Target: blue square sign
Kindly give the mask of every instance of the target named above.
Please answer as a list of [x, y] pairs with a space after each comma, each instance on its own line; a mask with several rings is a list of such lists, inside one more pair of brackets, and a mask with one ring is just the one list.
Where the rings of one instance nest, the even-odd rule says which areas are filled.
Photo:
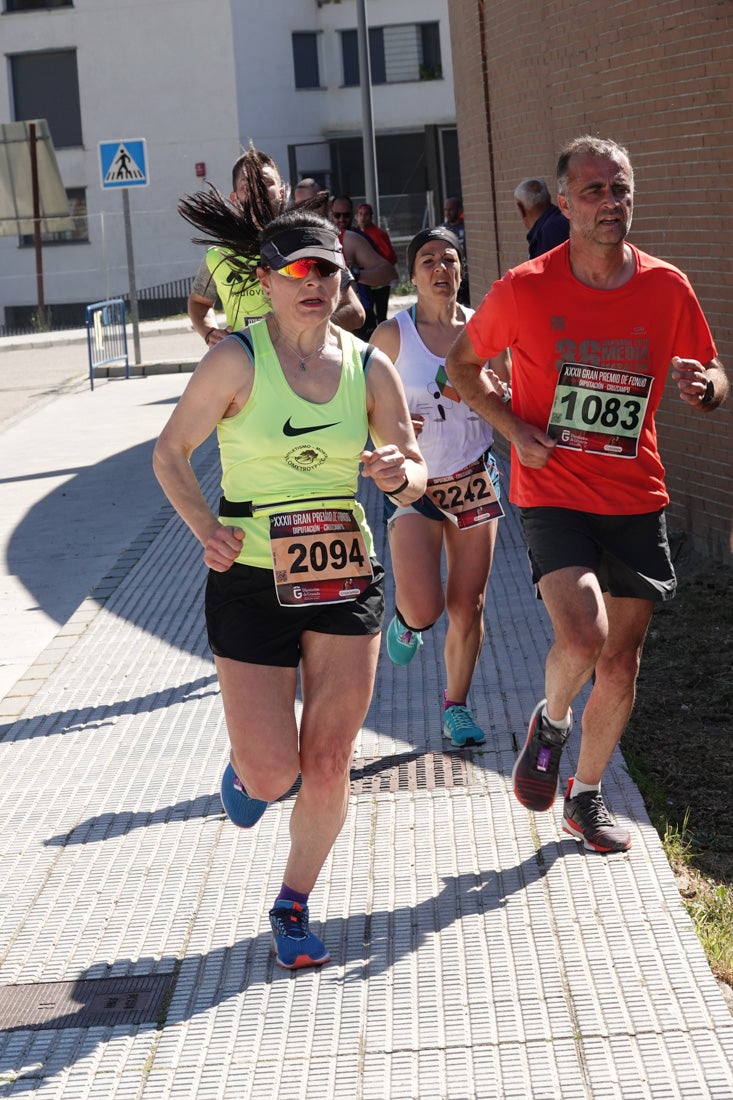
[[101, 180], [103, 189], [110, 189], [143, 186], [149, 184], [145, 139], [127, 139], [99, 143]]

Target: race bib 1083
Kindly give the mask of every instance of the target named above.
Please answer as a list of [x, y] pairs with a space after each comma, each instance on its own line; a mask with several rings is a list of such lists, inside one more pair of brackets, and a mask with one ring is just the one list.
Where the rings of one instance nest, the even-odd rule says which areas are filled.
[[548, 424], [547, 432], [561, 447], [606, 456], [633, 458], [637, 455], [639, 439], [651, 391], [653, 379], [651, 375], [572, 363], [564, 363], [559, 374]]

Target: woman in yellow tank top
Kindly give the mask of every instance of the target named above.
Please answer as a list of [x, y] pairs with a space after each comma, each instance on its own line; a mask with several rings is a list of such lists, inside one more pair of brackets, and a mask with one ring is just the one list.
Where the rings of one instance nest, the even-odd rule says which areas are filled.
[[[289, 969], [322, 964], [330, 958], [326, 944], [309, 928], [308, 897], [346, 817], [353, 746], [371, 700], [384, 613], [383, 568], [374, 556], [371, 535], [356, 494], [358, 469], [401, 504], [419, 498], [426, 488], [426, 469], [415, 438], [401, 382], [388, 358], [332, 324], [344, 262], [335, 227], [317, 214], [290, 212], [275, 219], [259, 237], [235, 212], [222, 210], [214, 238], [255, 268], [273, 312], [247, 331], [223, 339], [204, 356], [155, 446], [154, 468], [166, 495], [201, 543], [209, 571], [206, 596], [207, 627], [218, 675], [232, 753], [222, 781], [222, 804], [235, 825], [247, 829], [301, 777], [290, 821], [291, 843], [282, 888], [269, 913], [278, 964]], [[191, 454], [217, 428], [225, 489], [218, 518], [204, 499], [190, 463]], [[302, 711], [299, 731], [294, 708], [298, 668], [301, 677]], [[375, 448], [365, 449], [370, 434]]]

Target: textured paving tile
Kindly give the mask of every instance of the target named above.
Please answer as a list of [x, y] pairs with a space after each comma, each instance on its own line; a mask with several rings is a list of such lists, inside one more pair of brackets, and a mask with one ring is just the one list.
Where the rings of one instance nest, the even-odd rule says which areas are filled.
[[[0, 1036], [0, 1097], [162, 1100], [300, 1095], [318, 1098], [545, 1098], [730, 1097], [733, 1093], [733, 1022], [707, 966], [642, 802], [617, 753], [603, 786], [609, 801], [634, 836], [631, 852], [605, 858], [588, 854], [560, 832], [560, 810], [530, 816], [511, 796], [510, 770], [541, 687], [549, 624], [530, 586], [516, 516], [503, 520], [487, 609], [487, 641], [471, 696], [487, 744], [463, 754], [453, 785], [433, 779], [452, 752], [440, 731], [443, 623], [428, 634], [418, 662], [396, 670], [383, 655], [372, 705], [358, 740], [349, 817], [312, 895], [311, 914], [333, 957], [323, 970], [292, 975], [274, 966], [267, 915], [287, 854], [292, 797], [272, 805], [252, 833], [240, 834], [223, 819], [217, 790], [228, 742], [201, 615], [203, 572], [194, 540], [165, 509], [95, 603], [84, 602], [60, 660], [44, 664], [21, 719], [5, 722], [0, 748], [0, 985], [166, 975], [174, 982], [164, 1024], [33, 1031], [10, 1026]], [[396, 757], [385, 784], [372, 782], [384, 757]], [[563, 760], [563, 775], [572, 773], [577, 733]], [[205, 488], [216, 496], [216, 465], [209, 461]]]

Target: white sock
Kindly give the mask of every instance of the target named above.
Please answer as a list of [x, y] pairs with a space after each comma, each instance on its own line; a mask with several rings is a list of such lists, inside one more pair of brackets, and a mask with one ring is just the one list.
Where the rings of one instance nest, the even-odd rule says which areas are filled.
[[569, 797], [574, 798], [583, 793], [588, 792], [595, 792], [600, 790], [600, 783], [596, 784], [586, 784], [574, 777]]
[[569, 710], [564, 719], [560, 720], [556, 720], [549, 717], [546, 703], [545, 703], [540, 716], [557, 729], [566, 730], [569, 728], [571, 721], [571, 713]]

